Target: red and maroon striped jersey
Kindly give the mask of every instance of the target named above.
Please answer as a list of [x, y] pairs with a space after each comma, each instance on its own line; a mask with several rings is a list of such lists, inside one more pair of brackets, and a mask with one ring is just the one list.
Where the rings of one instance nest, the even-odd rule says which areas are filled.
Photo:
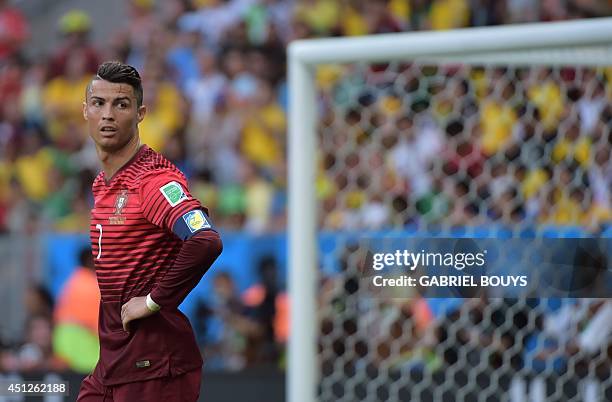
[[[201, 208], [200, 202], [189, 194], [185, 177], [171, 162], [144, 144], [136, 155], [107, 182], [102, 171], [93, 182], [94, 207], [91, 216], [90, 234], [97, 275], [102, 299], [106, 301], [119, 301], [126, 302], [132, 297], [146, 295], [171, 266], [180, 249], [182, 242], [171, 230], [177, 219], [190, 210]], [[169, 188], [172, 193], [165, 193]]]
[[173, 263], [182, 246], [182, 240], [172, 232], [173, 224], [187, 212], [196, 209], [206, 209], [189, 193], [185, 177], [171, 162], [144, 144], [134, 157], [108, 180], [102, 171], [93, 182], [94, 207], [91, 213], [90, 235], [97, 276], [101, 294], [99, 329], [101, 353], [95, 374], [107, 385], [150, 379], [188, 371], [199, 366], [202, 362], [191, 326], [185, 316], [176, 309], [162, 309], [161, 313], [130, 323], [130, 333], [123, 331], [121, 320], [121, 305], [134, 297], [147, 295], [166, 273]]

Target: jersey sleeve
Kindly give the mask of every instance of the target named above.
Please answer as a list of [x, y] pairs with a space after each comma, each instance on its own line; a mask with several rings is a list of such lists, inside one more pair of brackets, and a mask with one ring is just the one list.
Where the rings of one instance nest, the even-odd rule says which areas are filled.
[[173, 227], [176, 221], [188, 212], [200, 210], [207, 214], [208, 212], [206, 208], [202, 206], [200, 202], [190, 194], [185, 177], [181, 173], [172, 171], [161, 171], [149, 174], [143, 178], [140, 189], [141, 207], [143, 215], [148, 221], [159, 227], [173, 232]]

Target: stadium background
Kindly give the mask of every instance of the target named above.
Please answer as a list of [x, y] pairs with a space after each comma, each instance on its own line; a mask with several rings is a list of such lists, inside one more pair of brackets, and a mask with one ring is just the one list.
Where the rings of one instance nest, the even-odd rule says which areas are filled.
[[[99, 60], [118, 59], [136, 66], [141, 71], [149, 113], [141, 127], [142, 140], [180, 166], [188, 177], [193, 194], [212, 210], [215, 224], [223, 230], [224, 254], [181, 307], [195, 327], [210, 373], [241, 373], [216, 382], [267, 383], [282, 397], [282, 374], [289, 313], [286, 292], [286, 126], [287, 122], [286, 45], [294, 39], [330, 36], [343, 36], [595, 17], [611, 15], [611, 4], [593, 0], [472, 0], [343, 0], [237, 0], [28, 1], [0, 1], [0, 296], [3, 318], [0, 328], [0, 373], [85, 372], [95, 358], [95, 310], [90, 302], [93, 287], [91, 271], [76, 269], [90, 262], [80, 256], [88, 244], [87, 232], [91, 197], [90, 185], [98, 170], [95, 152], [85, 133], [81, 115], [81, 103], [85, 87]], [[568, 196], [552, 214], [534, 217], [554, 230], [605, 230], [610, 220], [610, 140], [597, 142], [577, 141], [575, 149], [560, 140], [557, 153], [560, 161], [572, 152], [573, 166], [553, 165], [553, 169], [578, 171], [591, 177], [600, 166], [608, 165], [602, 186], [591, 185], [589, 202], [576, 203]], [[379, 229], [398, 224], [375, 203], [365, 203], [359, 190], [350, 194], [346, 203], [335, 202], [334, 184], [322, 176], [318, 187], [324, 210], [320, 224], [321, 229]], [[421, 221], [450, 221], [459, 225], [473, 225], [479, 200], [461, 208], [433, 194], [423, 198], [401, 225]], [[598, 106], [612, 91], [607, 74], [596, 100], [584, 106], [596, 122], [610, 123], [611, 110]], [[318, 86], [328, 90], [348, 84], [340, 67], [320, 70]], [[514, 205], [506, 214], [503, 201], [487, 215], [491, 219], [523, 219], [528, 205]], [[539, 100], [562, 109], [571, 96], [553, 88]], [[544, 169], [522, 179], [523, 191], [532, 191], [547, 180]], [[369, 105], [380, 102], [382, 114], [395, 108], [393, 98], [367, 99]], [[406, 181], [406, 191], [417, 187], [415, 173], [390, 172]], [[484, 75], [469, 84], [489, 86], [496, 77]], [[490, 156], [482, 155], [467, 168], [470, 175]], [[408, 210], [408, 197], [397, 197], [392, 206]], [[463, 194], [462, 182], [446, 193], [447, 198]], [[501, 150], [495, 134], [489, 141], [491, 154]], [[451, 177], [455, 172], [452, 161], [442, 172]], [[489, 121], [508, 111], [489, 111]], [[322, 162], [333, 165], [331, 150]], [[448, 205], [444, 208], [431, 209], [436, 202]], [[333, 234], [321, 241], [333, 245]], [[356, 218], [356, 210], [369, 219]], [[74, 286], [65, 286], [70, 277]], [[411, 167], [394, 165], [399, 170]]]

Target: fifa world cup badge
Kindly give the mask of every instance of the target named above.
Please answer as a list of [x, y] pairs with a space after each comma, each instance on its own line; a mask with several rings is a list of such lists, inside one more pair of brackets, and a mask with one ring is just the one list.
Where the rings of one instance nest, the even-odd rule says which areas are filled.
[[125, 217], [121, 215], [123, 208], [127, 205], [128, 197], [128, 189], [123, 189], [117, 197], [115, 203], [115, 210], [113, 215], [109, 217], [109, 223], [115, 225], [125, 224]]
[[210, 224], [201, 210], [193, 210], [183, 215], [183, 219], [187, 225], [191, 233], [195, 233], [197, 230], [211, 228]]

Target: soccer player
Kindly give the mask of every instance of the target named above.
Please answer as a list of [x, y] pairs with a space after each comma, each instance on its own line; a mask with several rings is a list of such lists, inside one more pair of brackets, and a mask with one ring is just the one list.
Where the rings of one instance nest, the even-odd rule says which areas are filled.
[[83, 113], [103, 169], [93, 182], [94, 206], [91, 215], [90, 233], [97, 278], [101, 294], [99, 319], [100, 357], [93, 373], [84, 379], [77, 400], [82, 402], [105, 401], [196, 401], [199, 396], [202, 360], [190, 323], [177, 308], [222, 251], [222, 243], [209, 218], [207, 210], [190, 195], [184, 175], [169, 161], [146, 145], [140, 145], [138, 125], [146, 116], [140, 75], [133, 67], [117, 62], [106, 62], [101, 65], [88, 87], [83, 108]]

